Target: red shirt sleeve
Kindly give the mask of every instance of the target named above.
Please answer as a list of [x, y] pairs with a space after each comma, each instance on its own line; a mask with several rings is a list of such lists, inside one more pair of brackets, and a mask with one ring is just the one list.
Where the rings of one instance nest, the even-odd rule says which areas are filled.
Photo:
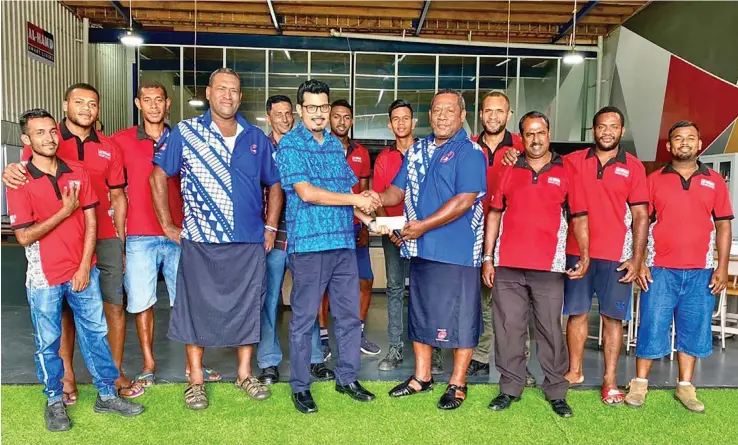
[[24, 145], [21, 157], [22, 162], [23, 161], [27, 161], [31, 158], [32, 152], [31, 148], [29, 146], [25, 145]]
[[576, 174], [576, 170], [573, 167], [570, 162], [565, 161], [565, 166], [568, 172], [568, 182], [569, 186], [567, 198], [570, 212], [570, 218], [587, 215], [587, 210], [586, 201], [583, 189], [583, 185], [581, 180], [581, 176]]
[[110, 189], [122, 188], [127, 185], [124, 170], [124, 164], [123, 155], [118, 145], [110, 141], [109, 143], [111, 155], [111, 159], [108, 168], [106, 180], [107, 184]]
[[649, 194], [648, 185], [645, 172], [645, 169], [639, 161], [631, 170], [632, 177], [630, 183], [630, 187], [628, 197], [628, 203], [630, 206], [643, 205], [648, 205], [649, 201]]
[[714, 177], [715, 187], [715, 201], [713, 205], [713, 218], [715, 221], [724, 220], [729, 220], [733, 219], [733, 211], [727, 186], [724, 180], [718, 175], [712, 175], [712, 180]]
[[372, 185], [372, 189], [377, 192], [380, 193], [384, 192], [389, 186], [386, 175], [385, 159], [386, 157], [383, 151], [376, 159], [374, 168]]
[[493, 195], [490, 204], [490, 210], [498, 211], [499, 212], [504, 211], [506, 206], [505, 201], [508, 185], [514, 169], [510, 166], [506, 166], [500, 173], [502, 178], [497, 183], [496, 190], [493, 191]]
[[95, 207], [99, 205], [99, 201], [91, 185], [90, 180], [88, 173], [84, 170], [80, 171], [81, 181], [81, 186], [79, 196], [80, 205], [84, 211], [85, 210]]
[[33, 225], [35, 221], [32, 204], [30, 198], [24, 189], [24, 187], [16, 189], [7, 188], [7, 193], [6, 195], [11, 228], [13, 230], [19, 230]]

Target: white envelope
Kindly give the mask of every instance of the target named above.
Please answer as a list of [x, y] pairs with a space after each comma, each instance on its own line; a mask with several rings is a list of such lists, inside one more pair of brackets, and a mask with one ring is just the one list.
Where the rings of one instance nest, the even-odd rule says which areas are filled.
[[404, 216], [399, 216], [395, 217], [377, 217], [376, 219], [378, 226], [385, 226], [392, 230], [402, 230], [406, 224], [406, 220]]

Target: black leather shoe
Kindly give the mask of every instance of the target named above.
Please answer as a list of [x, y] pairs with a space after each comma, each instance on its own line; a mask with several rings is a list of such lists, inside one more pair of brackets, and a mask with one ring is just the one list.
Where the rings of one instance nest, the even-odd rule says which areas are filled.
[[[423, 392], [431, 391], [433, 388], [433, 384], [434, 382], [432, 376], [429, 381], [423, 381], [419, 379], [414, 375], [413, 375], [402, 383], [396, 386], [389, 391], [389, 397], [402, 397], [411, 395]], [[418, 383], [421, 389], [418, 390], [409, 385], [413, 380]]]
[[472, 359], [467, 370], [467, 376], [478, 376], [489, 375], [490, 367], [488, 363], [485, 363]]
[[335, 373], [331, 370], [324, 365], [326, 364], [320, 363], [315, 364], [310, 365], [311, 374], [316, 380], [321, 381], [330, 381], [335, 379]]
[[558, 399], [549, 401], [554, 412], [558, 415], [565, 418], [570, 418], [573, 416], [573, 412], [570, 407], [567, 403], [565, 399]]
[[346, 385], [341, 385], [337, 383], [336, 384], [335, 388], [337, 392], [349, 395], [352, 398], [358, 401], [365, 402], [369, 402], [375, 399], [375, 395], [362, 387], [358, 380]]
[[262, 372], [258, 378], [261, 383], [265, 385], [271, 385], [279, 382], [279, 374], [277, 366], [271, 366], [262, 370]]
[[298, 411], [304, 414], [308, 414], [317, 412], [318, 408], [313, 399], [310, 390], [307, 390], [302, 392], [296, 393], [292, 393], [292, 400], [295, 407]]
[[488, 407], [490, 410], [497, 411], [501, 411], [506, 410], [510, 407], [512, 403], [520, 400], [520, 397], [512, 396], [504, 393], [500, 393], [496, 398], [491, 401]]
[[461, 386], [453, 384], [449, 384], [446, 390], [438, 402], [437, 407], [442, 410], [452, 410], [456, 409], [461, 406], [465, 399], [466, 398], [460, 398], [456, 396], [457, 391], [463, 392], [466, 397], [467, 391], [467, 385]]

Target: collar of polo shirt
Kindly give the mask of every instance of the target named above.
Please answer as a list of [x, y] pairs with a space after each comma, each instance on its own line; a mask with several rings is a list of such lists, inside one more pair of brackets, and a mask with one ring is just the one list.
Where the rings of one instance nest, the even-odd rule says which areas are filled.
[[[61, 122], [59, 126], [60, 132], [64, 140], [68, 140], [77, 137], [67, 128], [66, 123], [67, 119], [65, 117]], [[91, 141], [98, 143], [100, 143], [99, 137], [95, 129], [92, 128], [89, 135], [84, 142]]]
[[[627, 160], [626, 151], [622, 146], [619, 146], [617, 154], [613, 159], [617, 162], [623, 164], [627, 164]], [[586, 156], [586, 160], [596, 155], [596, 147], [591, 147], [588, 152]]]

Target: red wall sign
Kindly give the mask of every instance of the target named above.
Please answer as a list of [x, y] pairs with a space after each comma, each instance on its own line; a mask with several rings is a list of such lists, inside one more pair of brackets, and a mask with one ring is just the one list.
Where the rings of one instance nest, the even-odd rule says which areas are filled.
[[27, 22], [27, 51], [29, 56], [33, 59], [54, 66], [54, 38], [53, 34], [30, 22]]

